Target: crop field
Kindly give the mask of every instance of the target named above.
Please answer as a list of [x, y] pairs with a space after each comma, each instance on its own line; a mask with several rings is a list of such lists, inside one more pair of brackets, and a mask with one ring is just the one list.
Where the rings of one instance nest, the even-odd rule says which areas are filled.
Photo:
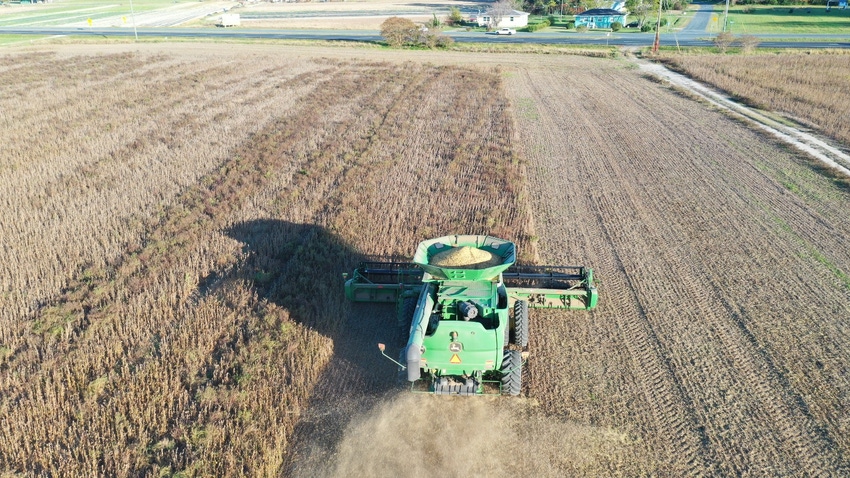
[[744, 62], [739, 55], [667, 55], [663, 60], [671, 66], [693, 78], [721, 89], [751, 105], [781, 114], [807, 127], [815, 129], [845, 145], [850, 145], [850, 104], [845, 100], [850, 94], [850, 81], [848, 81], [847, 66], [850, 56], [842, 52], [825, 54], [787, 53], [782, 55], [770, 54], [747, 55]]
[[[0, 123], [6, 139], [0, 162], [0, 428], [0, 472], [55, 476], [519, 476], [845, 475], [850, 472], [850, 329], [850, 253], [848, 247], [850, 193], [800, 157], [725, 116], [641, 76], [622, 60], [561, 56], [408, 52], [255, 46], [115, 46], [8, 52], [0, 57]], [[409, 256], [421, 239], [462, 232], [515, 239], [524, 262], [592, 266], [599, 280], [600, 306], [594, 312], [532, 312], [529, 360], [522, 398], [456, 398], [409, 394], [395, 388], [395, 366], [378, 355], [376, 342], [396, 343], [393, 307], [348, 304], [343, 298], [342, 275], [367, 255]]]

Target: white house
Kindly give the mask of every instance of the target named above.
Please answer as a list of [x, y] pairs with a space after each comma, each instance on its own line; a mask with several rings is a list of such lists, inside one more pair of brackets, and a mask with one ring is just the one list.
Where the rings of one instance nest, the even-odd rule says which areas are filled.
[[493, 24], [494, 20], [494, 16], [492, 11], [488, 11], [477, 17], [477, 22], [478, 26], [491, 26], [495, 28], [509, 27], [514, 28], [524, 27], [528, 25], [528, 21], [529, 13], [513, 10], [503, 15], [501, 21], [497, 24]]

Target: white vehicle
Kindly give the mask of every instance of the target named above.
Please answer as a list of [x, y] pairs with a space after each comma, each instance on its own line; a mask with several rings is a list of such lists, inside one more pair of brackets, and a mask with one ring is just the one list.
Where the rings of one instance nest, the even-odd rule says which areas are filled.
[[240, 15], [238, 14], [227, 13], [223, 13], [217, 26], [225, 27], [240, 26]]
[[512, 35], [516, 34], [516, 30], [507, 27], [503, 27], [496, 31], [497, 36], [498, 35]]

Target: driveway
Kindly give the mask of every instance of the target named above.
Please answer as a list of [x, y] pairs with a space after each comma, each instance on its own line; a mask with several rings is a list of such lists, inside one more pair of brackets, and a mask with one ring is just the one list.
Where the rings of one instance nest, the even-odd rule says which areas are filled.
[[706, 32], [710, 23], [714, 5], [710, 3], [699, 4], [699, 10], [695, 12], [694, 17], [682, 31], [682, 33], [702, 33]]

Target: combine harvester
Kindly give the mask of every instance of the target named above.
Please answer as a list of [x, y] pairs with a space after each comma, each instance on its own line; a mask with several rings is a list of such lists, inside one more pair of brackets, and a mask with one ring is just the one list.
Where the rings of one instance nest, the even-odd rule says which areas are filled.
[[522, 366], [528, 355], [528, 308], [570, 309], [593, 309], [598, 298], [591, 269], [583, 267], [557, 266], [517, 266], [513, 272], [506, 272], [516, 262], [516, 247], [512, 242], [484, 235], [452, 235], [424, 241], [419, 244], [412, 263], [388, 262], [362, 262], [345, 284], [346, 297], [351, 301], [395, 303], [404, 345], [398, 362], [386, 355], [384, 344], [378, 344], [382, 354], [397, 364], [413, 390], [442, 394], [476, 395], [505, 393], [517, 396], [521, 390]]

